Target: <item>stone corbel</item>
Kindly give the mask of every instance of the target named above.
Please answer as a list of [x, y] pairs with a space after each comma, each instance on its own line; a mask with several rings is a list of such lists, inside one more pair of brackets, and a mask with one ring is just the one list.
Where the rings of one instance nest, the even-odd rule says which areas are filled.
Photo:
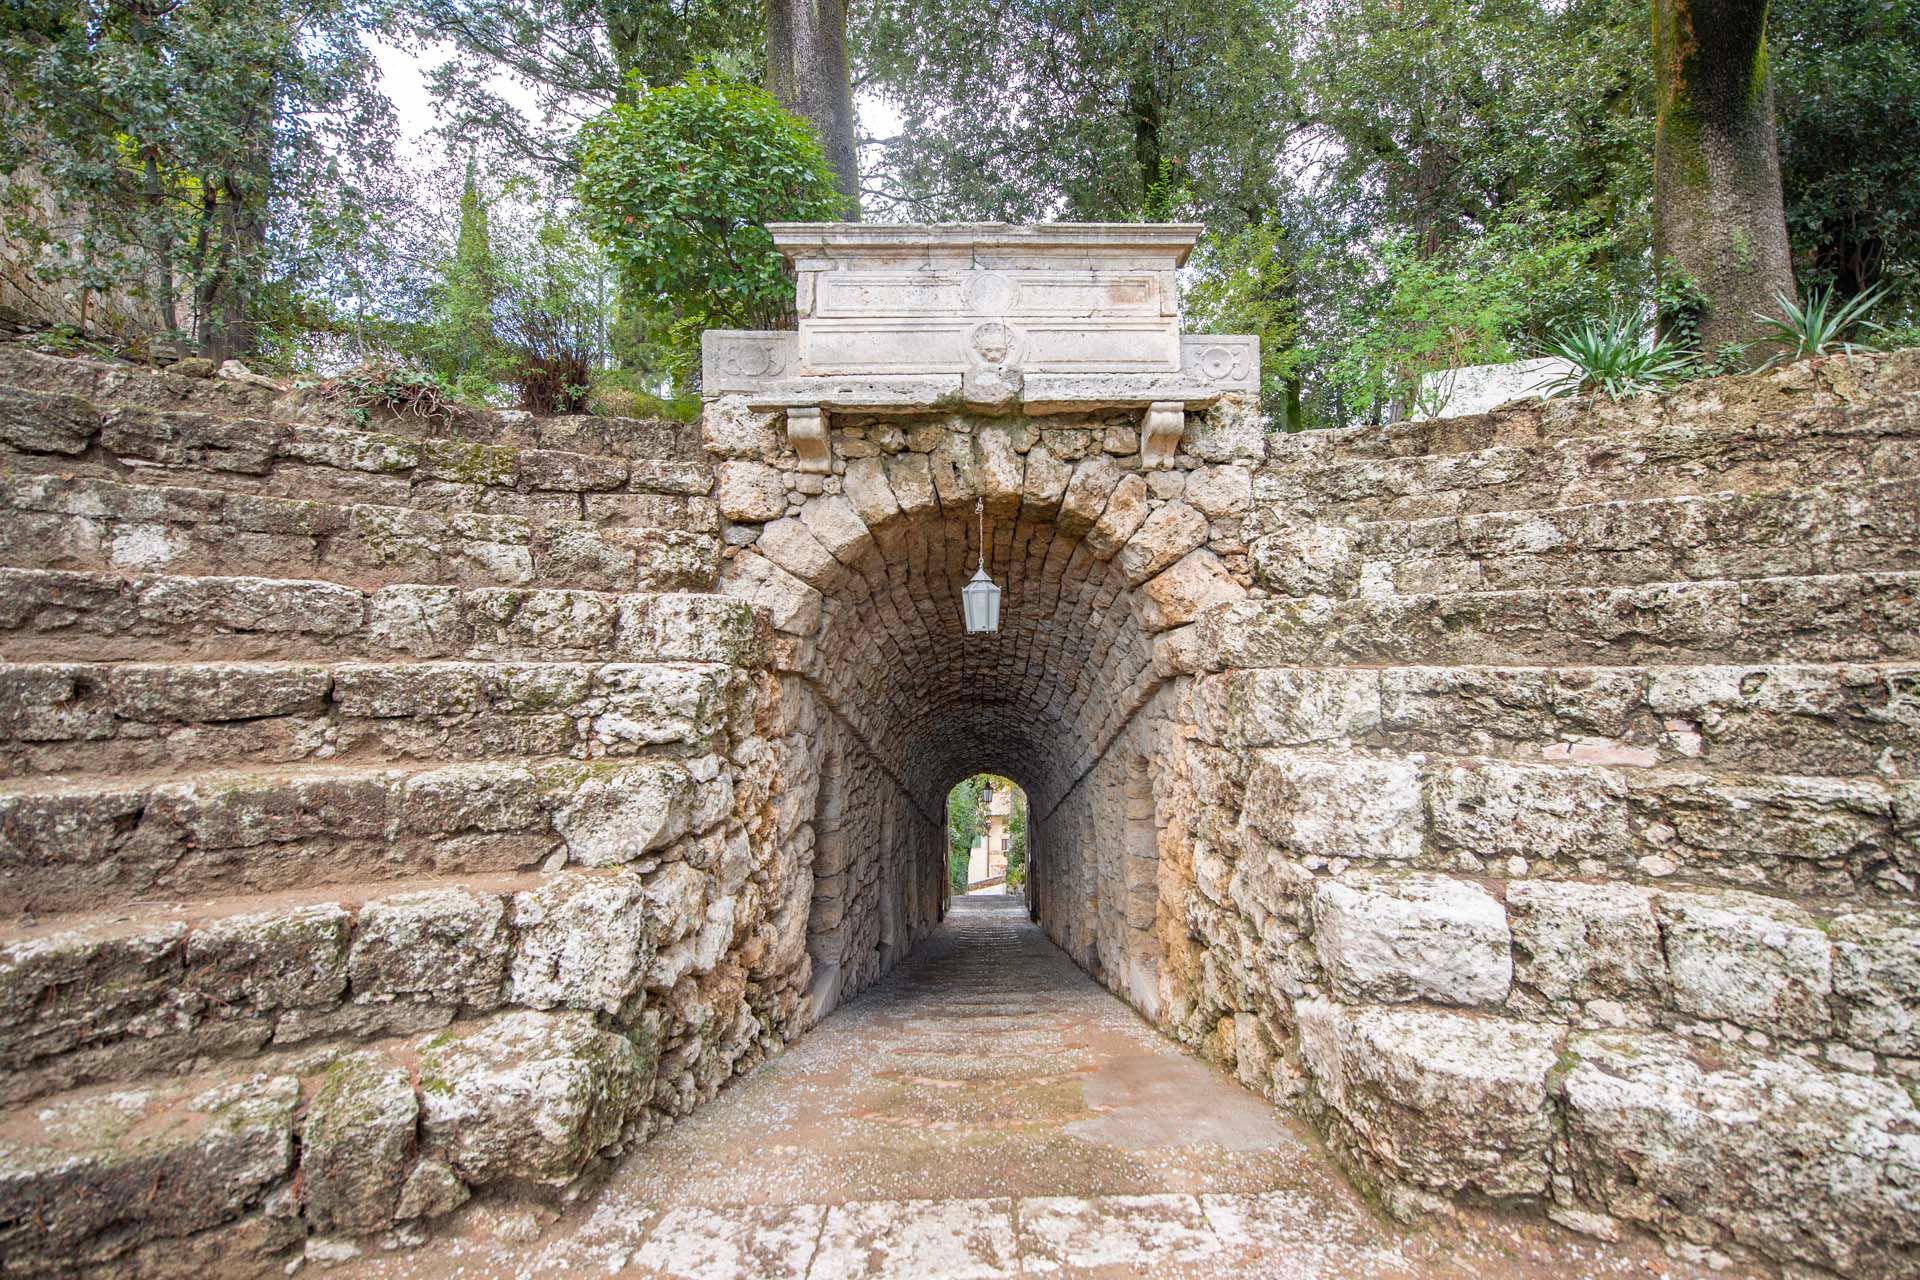
[[1185, 405], [1183, 401], [1156, 401], [1149, 404], [1143, 419], [1140, 440], [1140, 456], [1143, 469], [1161, 469], [1172, 465], [1185, 428]]
[[798, 458], [798, 470], [804, 473], [826, 474], [831, 472], [831, 448], [828, 416], [819, 406], [789, 406], [786, 411], [788, 441]]

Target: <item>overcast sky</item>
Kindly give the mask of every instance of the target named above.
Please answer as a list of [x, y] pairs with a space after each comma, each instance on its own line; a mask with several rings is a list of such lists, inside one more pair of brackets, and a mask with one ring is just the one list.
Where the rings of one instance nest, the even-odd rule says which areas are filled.
[[[437, 144], [426, 135], [438, 124], [425, 78], [427, 71], [447, 58], [452, 50], [446, 45], [434, 45], [413, 53], [394, 44], [375, 39], [370, 44], [380, 70], [382, 90], [392, 102], [404, 137], [402, 153], [425, 162], [439, 159]], [[900, 118], [890, 105], [871, 95], [859, 95], [855, 105], [862, 131], [877, 136], [888, 137], [900, 129]], [[534, 94], [508, 77], [498, 76], [493, 84], [497, 91], [530, 115], [536, 111]]]

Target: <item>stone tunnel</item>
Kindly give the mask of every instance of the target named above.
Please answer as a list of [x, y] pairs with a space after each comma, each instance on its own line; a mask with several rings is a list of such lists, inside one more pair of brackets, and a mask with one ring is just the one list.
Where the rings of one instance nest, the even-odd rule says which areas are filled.
[[[0, 735], [0, 1273], [243, 1274], [400, 1229], [422, 1238], [469, 1199], [536, 1188], [564, 1198], [875, 984], [938, 925], [946, 905], [944, 795], [977, 770], [1012, 776], [1031, 800], [1029, 911], [1063, 951], [1161, 1032], [1318, 1129], [1347, 1175], [1397, 1218], [1492, 1204], [1610, 1239], [1635, 1230], [1760, 1273], [1895, 1278], [1920, 1266], [1920, 600], [1920, 353], [1850, 356], [1688, 385], [1658, 400], [1526, 402], [1472, 418], [1273, 437], [1263, 430], [1251, 342], [1181, 334], [1172, 272], [1198, 228], [781, 228], [799, 283], [798, 332], [708, 335], [705, 414], [697, 426], [494, 412], [370, 417], [325, 396], [0, 349]], [[965, 632], [959, 593], [981, 563], [1003, 592], [997, 632]]]

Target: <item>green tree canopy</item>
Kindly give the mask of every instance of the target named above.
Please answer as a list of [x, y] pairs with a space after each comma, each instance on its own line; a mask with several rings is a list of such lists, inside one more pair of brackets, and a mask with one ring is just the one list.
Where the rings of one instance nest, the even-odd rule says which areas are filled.
[[608, 249], [621, 283], [633, 296], [668, 309], [690, 328], [776, 328], [791, 322], [792, 284], [765, 224], [777, 220], [833, 219], [844, 206], [818, 140], [807, 123], [785, 111], [763, 89], [699, 72], [682, 85], [644, 91], [632, 103], [619, 103], [587, 123], [580, 132], [578, 197], [591, 231]]
[[[35, 244], [44, 274], [91, 289], [124, 289], [148, 300], [166, 327], [219, 357], [250, 350], [262, 317], [288, 301], [314, 267], [310, 250], [328, 240], [326, 225], [352, 212], [359, 183], [387, 162], [392, 120], [364, 40], [379, 14], [356, 0], [186, 0], [161, 6], [126, 0], [19, 0], [0, 10], [0, 66], [7, 80], [0, 102], [0, 153], [9, 235]], [[29, 216], [44, 197], [61, 211], [50, 223]]]
[[1833, 286], [1846, 297], [1885, 283], [1911, 307], [1920, 307], [1920, 5], [1911, 0], [1774, 0], [1768, 40], [1776, 89], [1782, 173], [1788, 225], [1801, 284], [1813, 287]]

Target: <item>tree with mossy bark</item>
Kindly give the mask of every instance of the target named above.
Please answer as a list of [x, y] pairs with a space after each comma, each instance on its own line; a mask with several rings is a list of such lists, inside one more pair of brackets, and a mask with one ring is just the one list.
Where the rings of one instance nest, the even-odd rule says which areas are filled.
[[856, 122], [849, 67], [846, 6], [844, 0], [769, 0], [767, 5], [766, 88], [784, 108], [813, 123], [835, 175], [835, 185], [846, 203], [841, 218], [858, 221], [860, 214], [860, 180], [856, 150]]
[[1656, 101], [1654, 259], [1663, 276], [1681, 272], [1695, 281], [1704, 303], [1697, 336], [1703, 352], [1763, 339], [1764, 323], [1755, 314], [1777, 311], [1777, 296], [1792, 296], [1794, 287], [1784, 209], [1766, 35], [1768, 0], [1653, 0], [1653, 49]]

